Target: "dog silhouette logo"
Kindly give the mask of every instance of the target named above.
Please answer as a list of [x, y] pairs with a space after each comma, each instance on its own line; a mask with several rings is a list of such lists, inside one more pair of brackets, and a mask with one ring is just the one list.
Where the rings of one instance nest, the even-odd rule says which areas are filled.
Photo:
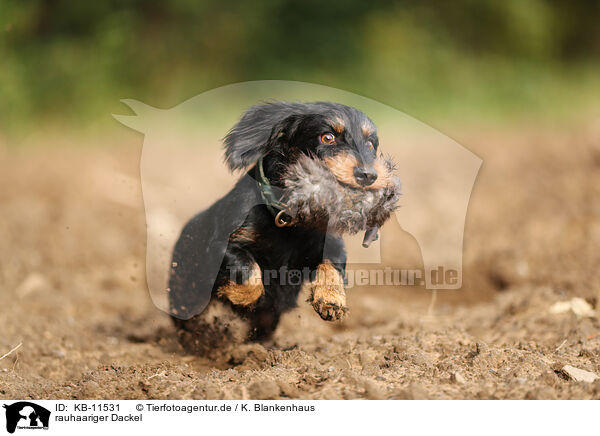
[[6, 428], [9, 433], [14, 433], [16, 429], [48, 429], [51, 412], [45, 408], [34, 403], [22, 401], [3, 406], [6, 410]]
[[[184, 267], [172, 258], [173, 250], [186, 223], [200, 211], [210, 208], [216, 199], [225, 196], [235, 181], [244, 180], [249, 184], [259, 182], [241, 170], [233, 176], [223, 167], [223, 135], [235, 125], [249, 108], [258, 105], [257, 119], [235, 131], [238, 147], [230, 153], [236, 168], [256, 162], [272, 130], [270, 122], [278, 123], [299, 105], [294, 102], [328, 102], [353, 107], [375, 120], [383, 149], [393, 157], [402, 186], [401, 207], [393, 212], [387, 230], [377, 242], [377, 227], [372, 227], [348, 240], [348, 247], [372, 245], [368, 249], [352, 250], [349, 270], [370, 268], [368, 284], [377, 284], [379, 280], [370, 279], [378, 269], [384, 275], [383, 266], [391, 266], [399, 273], [405, 266], [391, 257], [405, 252], [401, 244], [410, 244], [411, 263], [423, 266], [419, 284], [428, 289], [458, 289], [462, 288], [463, 238], [470, 196], [482, 162], [478, 156], [441, 132], [389, 106], [337, 89], [306, 83], [282, 81], [258, 81], [233, 84], [205, 92], [169, 109], [159, 109], [131, 99], [122, 100], [135, 115], [113, 115], [124, 125], [145, 134], [140, 163], [140, 172], [147, 230], [146, 253], [146, 279], [151, 298], [157, 307], [171, 314], [169, 277], [172, 270]], [[207, 306], [232, 231], [246, 219], [248, 210], [267, 201], [263, 198], [244, 196], [235, 212], [213, 220], [220, 231], [205, 230], [211, 242], [209, 251], [198, 258], [203, 273], [194, 276], [194, 304], [185, 304], [185, 309], [178, 310], [178, 317], [189, 318], [202, 312]], [[303, 171], [312, 176], [287, 178], [288, 186], [294, 186], [295, 199], [302, 193], [329, 211], [343, 203], [324, 199], [329, 194], [334, 201], [338, 192], [350, 194], [355, 188], [342, 189], [336, 184], [323, 182], [329, 175], [302, 167]], [[117, 197], [118, 185], [106, 190], [107, 197], [117, 202], [137, 206], [137, 198]], [[122, 174], [100, 176], [102, 185], [111, 186], [115, 179], [121, 180]], [[399, 237], [398, 241], [386, 242], [388, 264], [383, 264], [383, 242]], [[280, 112], [266, 110], [267, 116], [260, 115], [265, 107], [282, 108]], [[320, 196], [316, 198], [315, 177], [320, 183]], [[279, 105], [261, 106], [261, 102], [279, 102]], [[349, 209], [343, 209], [344, 216], [356, 216]], [[305, 111], [318, 106], [304, 104]]]

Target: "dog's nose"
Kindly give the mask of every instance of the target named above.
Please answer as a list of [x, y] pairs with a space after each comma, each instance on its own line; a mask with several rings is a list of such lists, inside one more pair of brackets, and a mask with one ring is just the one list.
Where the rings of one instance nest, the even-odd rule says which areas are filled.
[[362, 186], [368, 186], [374, 183], [378, 176], [377, 172], [374, 168], [362, 167], [354, 167], [354, 175], [357, 182]]

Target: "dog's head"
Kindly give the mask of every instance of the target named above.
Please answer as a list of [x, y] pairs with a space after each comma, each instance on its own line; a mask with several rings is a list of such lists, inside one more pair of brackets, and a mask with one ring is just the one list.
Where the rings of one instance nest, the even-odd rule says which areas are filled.
[[369, 227], [380, 226], [396, 208], [400, 190], [400, 183], [391, 160], [380, 153], [376, 126], [365, 114], [354, 108], [330, 102], [302, 103], [275, 102], [251, 107], [225, 138], [225, 159], [232, 170], [247, 168], [255, 164], [258, 159], [263, 158], [265, 173], [271, 184], [281, 189], [282, 199], [288, 207], [287, 212], [296, 224], [317, 227], [327, 227], [335, 231], [356, 233]]

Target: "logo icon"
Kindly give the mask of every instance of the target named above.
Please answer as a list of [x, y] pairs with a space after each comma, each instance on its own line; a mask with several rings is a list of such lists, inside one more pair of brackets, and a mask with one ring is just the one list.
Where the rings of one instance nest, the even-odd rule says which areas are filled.
[[[460, 144], [429, 126], [391, 107], [341, 90], [313, 84], [287, 81], [255, 81], [228, 85], [198, 95], [170, 109], [157, 109], [134, 100], [122, 100], [136, 115], [113, 115], [122, 124], [145, 134], [140, 167], [147, 226], [146, 277], [152, 300], [161, 310], [170, 313], [167, 290], [172, 263], [173, 249], [186, 222], [200, 210], [210, 207], [219, 187], [228, 187], [235, 177], [215, 180], [222, 176], [197, 169], [222, 166], [222, 137], [247, 109], [262, 101], [329, 101], [348, 105], [376, 117], [386, 152], [393, 154], [403, 186], [401, 208], [394, 212], [395, 220], [389, 220], [388, 232], [367, 250], [353, 250], [349, 271], [357, 270], [352, 265], [372, 264], [367, 273], [367, 280], [363, 280], [361, 271], [354, 282], [362, 286], [379, 284], [416, 286], [424, 285], [426, 289], [460, 289], [462, 285], [463, 238], [469, 200], [482, 160]], [[186, 317], [201, 313], [208, 303], [213, 281], [221, 266], [222, 256], [203, 257], [203, 281], [197, 287], [198, 305], [186, 305]], [[403, 243], [413, 243], [409, 265], [423, 265], [423, 269], [405, 268], [405, 262], [391, 258], [395, 254], [408, 253], [396, 242], [387, 242], [389, 274], [384, 269], [382, 263], [382, 242], [396, 238]], [[218, 248], [215, 253], [225, 252], [230, 232], [224, 231], [210, 236]], [[360, 237], [348, 246], [357, 246], [362, 242], [374, 242], [376, 232], [372, 230], [366, 241]], [[266, 202], [257, 196], [255, 203], [243, 206], [249, 208]], [[245, 220], [246, 209], [234, 219]], [[222, 189], [218, 195], [224, 196], [228, 189]], [[190, 148], [189, 144], [204, 144]], [[221, 229], [228, 227], [222, 222]]]
[[21, 401], [23, 402], [17, 402], [10, 405], [2, 405], [6, 410], [6, 428], [9, 433], [14, 433], [16, 429], [48, 429], [51, 412], [43, 407], [31, 402]]

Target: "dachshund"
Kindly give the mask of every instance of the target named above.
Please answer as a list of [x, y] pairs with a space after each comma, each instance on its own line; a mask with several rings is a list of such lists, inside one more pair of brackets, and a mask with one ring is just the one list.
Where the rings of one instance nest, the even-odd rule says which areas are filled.
[[342, 235], [365, 231], [365, 247], [377, 237], [377, 230], [397, 208], [400, 195], [400, 182], [392, 159], [380, 153], [376, 126], [365, 114], [355, 108], [332, 102], [296, 103], [273, 101], [249, 108], [224, 138], [225, 161], [231, 171], [243, 171], [243, 175], [230, 192], [207, 209], [194, 216], [184, 227], [174, 249], [168, 291], [170, 310], [181, 343], [188, 352], [205, 355], [212, 350], [249, 341], [265, 341], [271, 338], [283, 313], [297, 306], [298, 296], [303, 286], [308, 286], [311, 306], [324, 321], [340, 321], [347, 313], [345, 286], [346, 253]]

